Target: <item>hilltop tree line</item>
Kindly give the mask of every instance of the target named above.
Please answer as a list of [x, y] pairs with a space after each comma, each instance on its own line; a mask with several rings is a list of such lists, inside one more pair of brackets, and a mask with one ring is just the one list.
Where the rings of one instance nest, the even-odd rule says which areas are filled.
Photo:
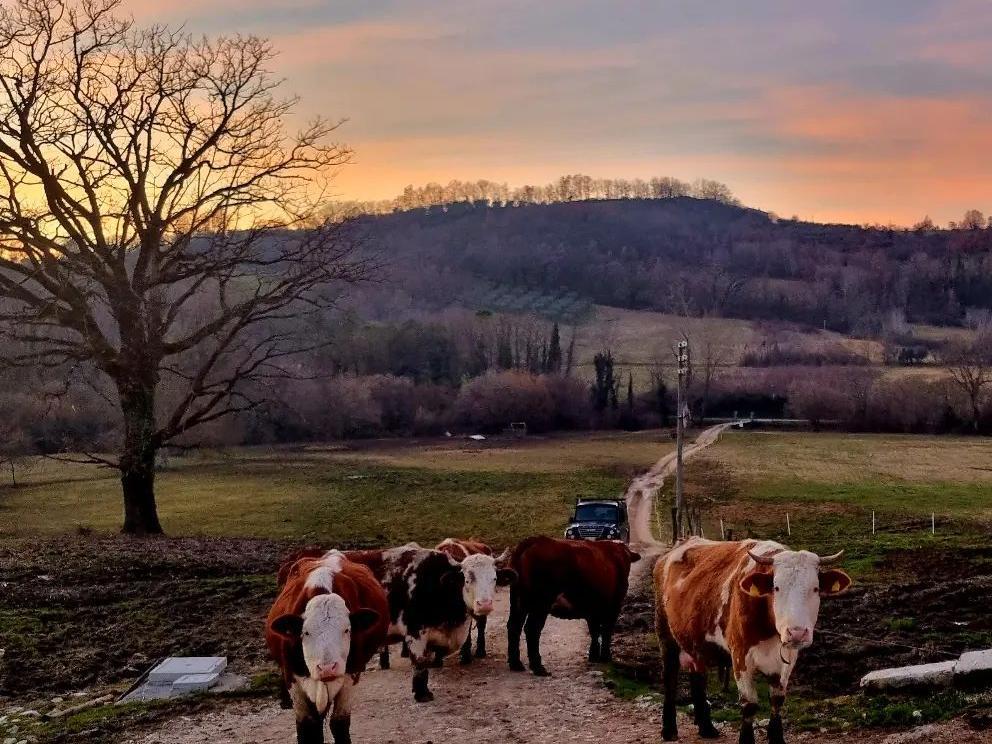
[[549, 184], [511, 187], [506, 183], [486, 180], [468, 181], [452, 180], [444, 185], [434, 182], [421, 186], [407, 185], [401, 194], [392, 199], [373, 201], [356, 201], [336, 202], [329, 207], [331, 214], [380, 214], [464, 203], [497, 206], [559, 203], [594, 200], [666, 199], [689, 197], [712, 200], [735, 205], [741, 204], [728, 186], [718, 181], [703, 178], [690, 182], [667, 176], [647, 179], [597, 178], [581, 174], [563, 175]]

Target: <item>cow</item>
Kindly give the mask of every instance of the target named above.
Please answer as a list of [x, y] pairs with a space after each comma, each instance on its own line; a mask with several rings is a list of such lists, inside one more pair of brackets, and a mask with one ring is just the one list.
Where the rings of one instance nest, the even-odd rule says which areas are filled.
[[[434, 548], [446, 554], [454, 560], [461, 563], [466, 577], [466, 589], [473, 591], [473, 600], [470, 607], [477, 630], [475, 657], [481, 659], [487, 656], [485, 637], [488, 617], [493, 608], [494, 594], [496, 586], [507, 586], [515, 580], [517, 574], [511, 569], [503, 566], [509, 556], [509, 551], [493, 559], [493, 550], [483, 542], [473, 539], [446, 538]], [[461, 650], [461, 663], [465, 665], [470, 664], [473, 658], [470, 632]]]
[[588, 657], [591, 662], [610, 661], [612, 634], [627, 590], [630, 566], [641, 557], [621, 542], [564, 540], [541, 536], [524, 539], [512, 552], [510, 564], [517, 573], [517, 581], [511, 586], [510, 613], [508, 624], [508, 659], [511, 670], [525, 671], [520, 659], [520, 632], [525, 629], [529, 667], [536, 676], [549, 676], [540, 655], [540, 636], [548, 616], [586, 620], [591, 637]]
[[440, 667], [445, 655], [463, 646], [469, 633], [471, 622], [470, 606], [475, 602], [469, 594], [464, 568], [444, 553], [412, 543], [401, 547], [382, 550], [352, 551], [346, 554], [349, 559], [367, 565], [386, 590], [390, 607], [390, 625], [387, 639], [380, 657], [382, 668], [389, 668], [389, 643], [404, 642], [414, 668], [412, 688], [416, 702], [428, 702], [435, 699], [428, 686], [430, 666]]
[[386, 593], [368, 568], [350, 561], [340, 551], [328, 551], [319, 558], [299, 560], [286, 570], [281, 591], [267, 616], [266, 643], [282, 674], [283, 696], [290, 701], [295, 713], [298, 744], [324, 744], [323, 729], [325, 719], [330, 712], [330, 728], [335, 744], [350, 744], [350, 720], [355, 686], [367, 664], [385, 641], [389, 622], [389, 607]]
[[692, 537], [675, 548], [655, 566], [656, 625], [663, 656], [664, 699], [662, 736], [665, 741], [677, 741], [676, 702], [680, 666], [688, 669], [696, 723], [701, 738], [715, 738], [719, 735], [712, 723], [710, 705], [706, 697], [707, 667], [730, 661], [740, 696], [742, 715], [739, 743], [754, 744], [753, 720], [758, 709], [757, 674], [765, 675], [771, 682], [771, 715], [768, 731], [769, 744], [785, 744], [781, 711], [800, 651], [812, 644], [821, 598], [835, 596], [847, 590], [853, 581], [844, 571], [830, 567], [838, 562], [844, 553], [821, 557], [809, 551], [795, 551], [775, 542], [750, 540], [721, 543]]

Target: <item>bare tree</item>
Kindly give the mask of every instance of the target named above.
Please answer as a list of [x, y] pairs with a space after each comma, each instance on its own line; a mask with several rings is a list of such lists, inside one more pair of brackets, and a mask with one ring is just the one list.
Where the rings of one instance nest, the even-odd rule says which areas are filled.
[[981, 418], [981, 409], [989, 388], [992, 387], [992, 330], [983, 330], [970, 340], [956, 340], [948, 343], [940, 356], [954, 384], [966, 395], [971, 411], [973, 429], [979, 430]]
[[274, 54], [268, 41], [254, 37], [200, 39], [160, 26], [140, 30], [118, 13], [119, 0], [16, 0], [0, 10], [0, 320], [5, 364], [92, 368], [109, 380], [123, 423], [118, 458], [91, 454], [81, 458], [120, 469], [124, 501], [124, 532], [161, 533], [154, 496], [154, 455], [162, 445], [209, 421], [258, 405], [257, 384], [288, 372], [292, 355], [314, 344], [303, 336], [301, 318], [328, 306], [343, 284], [363, 279], [370, 270], [338, 224], [315, 222], [315, 210], [334, 168], [348, 160], [349, 150], [328, 141], [337, 125], [317, 119], [293, 136], [284, 126], [297, 101], [278, 96], [279, 82], [266, 70]]

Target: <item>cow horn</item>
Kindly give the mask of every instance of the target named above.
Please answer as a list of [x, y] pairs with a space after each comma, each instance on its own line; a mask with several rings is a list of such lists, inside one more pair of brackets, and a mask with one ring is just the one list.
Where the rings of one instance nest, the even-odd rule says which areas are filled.
[[504, 564], [508, 562], [511, 556], [511, 552], [508, 546], [500, 555], [495, 558], [495, 563], [499, 565]]
[[846, 550], [841, 550], [838, 552], [829, 556], [821, 556], [819, 560], [820, 567], [832, 565], [840, 561]]
[[756, 554], [749, 549], [747, 552], [750, 557], [759, 565], [769, 566], [773, 565], [774, 560], [773, 556], [768, 556]]

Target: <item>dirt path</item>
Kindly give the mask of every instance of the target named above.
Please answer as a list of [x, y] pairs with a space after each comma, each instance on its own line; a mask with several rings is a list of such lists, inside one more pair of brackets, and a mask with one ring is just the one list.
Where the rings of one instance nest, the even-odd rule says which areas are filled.
[[[661, 546], [653, 534], [652, 528], [655, 497], [663, 485], [665, 478], [674, 474], [676, 465], [676, 452], [673, 451], [662, 458], [646, 472], [632, 481], [626, 493], [631, 533], [631, 543], [641, 549], [642, 553], [655, 554], [661, 551]], [[686, 461], [703, 449], [716, 442], [723, 431], [730, 427], [732, 423], [724, 423], [707, 428], [701, 432], [695, 440], [683, 449], [683, 460]]]
[[[472, 741], [548, 743], [565, 741], [593, 743], [609, 739], [633, 743], [656, 741], [660, 724], [654, 711], [643, 711], [619, 700], [602, 684], [600, 674], [584, 661], [588, 640], [584, 623], [549, 619], [541, 647], [552, 678], [540, 679], [528, 673], [511, 673], [506, 664], [506, 636], [507, 594], [501, 594], [490, 625], [490, 657], [463, 669], [454, 657], [448, 659], [444, 670], [431, 672], [431, 685], [437, 700], [428, 704], [414, 704], [410, 688], [410, 665], [393, 653], [394, 665], [390, 671], [373, 670], [366, 673], [360, 682], [352, 729], [355, 742], [383, 744], [417, 744]], [[147, 744], [272, 744], [296, 741], [292, 712], [280, 710], [274, 702], [236, 704], [198, 718], [173, 719], [156, 732], [132, 741]]]

